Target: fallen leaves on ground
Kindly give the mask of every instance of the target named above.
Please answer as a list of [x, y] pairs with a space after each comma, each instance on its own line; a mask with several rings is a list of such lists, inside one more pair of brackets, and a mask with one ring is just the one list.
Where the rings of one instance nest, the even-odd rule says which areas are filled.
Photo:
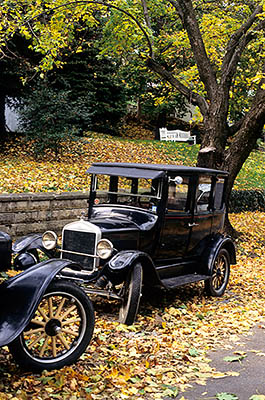
[[24, 373], [16, 367], [6, 347], [0, 350], [0, 369], [2, 377], [0, 381], [0, 399], [63, 399], [72, 400], [87, 399], [91, 400], [134, 399], [151, 400], [182, 396], [181, 392], [195, 382], [203, 385], [208, 378], [218, 379], [228, 376], [235, 376], [235, 372], [220, 372], [213, 369], [207, 356], [207, 351], [220, 347], [226, 339], [235, 340], [241, 334], [248, 334], [252, 326], [263, 321], [265, 316], [265, 278], [264, 274], [265, 256], [265, 227], [264, 223], [265, 213], [255, 213], [231, 214], [231, 222], [242, 234], [237, 241], [238, 264], [232, 267], [229, 285], [223, 297], [219, 298], [204, 297], [202, 284], [188, 285], [170, 293], [158, 292], [147, 293], [143, 297], [137, 322], [132, 326], [126, 326], [115, 322], [118, 314], [118, 308], [115, 303], [97, 299], [95, 305], [97, 317], [94, 336], [86, 352], [74, 366], [66, 367], [59, 371], [44, 372], [40, 374]]
[[219, 400], [239, 400], [237, 396], [235, 394], [227, 393], [217, 393], [216, 395], [216, 399]]
[[[115, 138], [104, 135], [90, 133], [88, 136], [63, 144], [60, 155], [47, 151], [39, 160], [34, 159], [33, 145], [25, 142], [21, 139], [9, 142], [0, 160], [0, 193], [39, 192], [55, 191], [59, 192], [70, 191], [87, 191], [89, 187], [89, 178], [86, 171], [93, 162], [124, 162], [155, 163], [195, 166], [199, 145], [191, 145], [179, 142], [162, 142], [155, 140], [133, 140], [122, 138]], [[252, 152], [244, 165], [234, 186], [235, 189], [249, 189], [264, 188], [265, 176], [265, 152]]]
[[126, 124], [125, 124], [121, 127], [120, 132], [121, 136], [125, 138], [148, 140], [154, 139], [154, 131], [145, 128], [143, 124], [139, 124], [139, 122], [131, 122]]
[[[4, 155], [0, 161], [0, 193], [63, 191], [89, 190], [89, 178], [86, 171], [93, 162], [114, 162], [169, 163], [177, 164], [181, 165], [188, 162], [191, 165], [195, 163], [195, 158], [194, 154], [199, 150], [184, 143], [177, 145], [175, 143], [167, 144], [166, 142], [152, 141], [137, 141], [114, 138], [110, 139], [103, 136], [97, 135], [98, 136], [87, 137], [76, 141], [68, 142], [63, 144], [61, 153], [57, 156], [51, 152], [47, 151], [39, 160], [35, 160], [32, 145], [24, 143], [22, 139], [10, 142], [5, 151]], [[169, 149], [171, 149], [170, 154], [169, 158]]]

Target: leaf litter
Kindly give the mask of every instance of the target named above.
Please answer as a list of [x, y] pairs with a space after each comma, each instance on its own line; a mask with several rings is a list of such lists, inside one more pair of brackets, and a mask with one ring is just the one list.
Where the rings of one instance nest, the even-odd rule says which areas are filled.
[[[137, 321], [133, 326], [126, 326], [115, 321], [118, 313], [117, 303], [95, 299], [96, 323], [94, 336], [87, 350], [75, 365], [66, 367], [58, 371], [44, 372], [40, 374], [23, 373], [14, 363], [6, 347], [0, 349], [0, 399], [54, 399], [58, 398], [70, 400], [81, 399], [142, 399], [147, 400], [181, 396], [182, 391], [195, 383], [204, 384], [208, 378], [218, 379], [227, 376], [235, 376], [236, 372], [218, 372], [209, 365], [210, 360], [207, 356], [208, 351], [222, 346], [222, 342], [230, 338], [235, 338], [241, 334], [248, 334], [251, 327], [264, 321], [265, 309], [265, 282], [264, 271], [265, 257], [264, 238], [265, 232], [264, 221], [265, 213], [256, 212], [231, 215], [231, 220], [236, 229], [242, 233], [237, 241], [238, 253], [238, 261], [236, 266], [232, 266], [230, 281], [224, 296], [220, 298], [204, 297], [203, 284], [195, 284], [183, 287], [174, 292], [144, 293]], [[236, 351], [235, 358], [241, 359], [245, 355]], [[247, 256], [254, 252], [258, 255], [254, 258]]]
[[[236, 240], [238, 265], [232, 266], [229, 285], [223, 297], [219, 298], [205, 297], [202, 284], [195, 284], [183, 287], [174, 292], [147, 293], [143, 297], [137, 321], [133, 326], [128, 327], [116, 322], [118, 311], [116, 303], [95, 299], [96, 325], [93, 339], [87, 350], [76, 364], [58, 371], [44, 372], [40, 374], [25, 373], [15, 365], [6, 347], [0, 349], [0, 399], [35, 399], [90, 400], [132, 399], [149, 400], [180, 396], [182, 391], [196, 382], [203, 385], [208, 378], [218, 379], [228, 375], [235, 376], [235, 372], [218, 372], [209, 365], [208, 351], [222, 346], [223, 341], [231, 338], [236, 340], [239, 334], [248, 334], [251, 327], [264, 320], [265, 278], [264, 274], [265, 256], [265, 213], [256, 212], [230, 215], [230, 219], [234, 227], [243, 234]], [[168, 159], [167, 147], [160, 144], [128, 142], [125, 150], [123, 141], [107, 142], [101, 138], [93, 139], [93, 145], [89, 138], [82, 144], [78, 143], [75, 148], [65, 145], [63, 153], [56, 161], [47, 153], [42, 160], [35, 161], [20, 143], [8, 149], [8, 158], [1, 158], [1, 183], [0, 192], [32, 192], [56, 190], [61, 191], [87, 189], [88, 181], [85, 171], [93, 161], [112, 161], [174, 163], [173, 159]], [[175, 163], [192, 165], [193, 155], [189, 160], [185, 160], [186, 152], [180, 145]], [[17, 151], [21, 145], [21, 160], [17, 159]], [[181, 158], [182, 150], [185, 157]]]

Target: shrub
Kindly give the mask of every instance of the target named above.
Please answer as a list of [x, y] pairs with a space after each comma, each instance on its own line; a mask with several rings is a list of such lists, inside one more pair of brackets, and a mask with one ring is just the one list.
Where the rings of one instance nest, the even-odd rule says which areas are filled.
[[35, 153], [39, 155], [46, 149], [53, 149], [57, 154], [60, 150], [62, 141], [67, 139], [71, 139], [74, 135], [78, 135], [80, 128], [76, 122], [79, 120], [85, 121], [89, 125], [90, 115], [86, 107], [86, 101], [82, 98], [74, 102], [70, 100], [70, 91], [64, 90], [57, 90], [51, 87], [46, 82], [36, 85], [29, 95], [24, 98], [20, 104], [16, 106], [19, 110], [20, 118], [20, 126], [28, 139], [34, 141], [34, 147]]
[[229, 211], [234, 213], [238, 213], [244, 211], [265, 211], [265, 190], [233, 190], [230, 197], [229, 207]]

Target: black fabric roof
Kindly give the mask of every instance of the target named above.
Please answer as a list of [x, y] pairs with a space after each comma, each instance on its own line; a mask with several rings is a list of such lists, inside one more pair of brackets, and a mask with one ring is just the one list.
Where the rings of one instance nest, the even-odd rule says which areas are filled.
[[149, 179], [153, 179], [164, 176], [168, 173], [179, 173], [177, 174], [186, 173], [214, 174], [223, 175], [228, 175], [228, 172], [219, 170], [205, 168], [181, 166], [177, 165], [155, 164], [121, 163], [104, 163], [99, 162], [97, 163], [93, 163], [91, 167], [87, 171], [87, 173], [98, 174], [104, 174], [108, 175], [123, 176], [132, 178], [136, 178], [143, 177]]
[[165, 172], [164, 171], [148, 169], [142, 168], [140, 169], [132, 167], [126, 167], [126, 168], [119, 166], [101, 165], [97, 165], [93, 164], [87, 171], [87, 173], [98, 174], [103, 174], [115, 176], [122, 176], [130, 178], [141, 178], [152, 179], [159, 178], [165, 176]]

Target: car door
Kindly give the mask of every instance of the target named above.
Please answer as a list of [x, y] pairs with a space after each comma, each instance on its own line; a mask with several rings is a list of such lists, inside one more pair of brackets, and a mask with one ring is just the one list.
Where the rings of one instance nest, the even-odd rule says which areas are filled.
[[194, 213], [192, 221], [190, 225], [191, 226], [191, 230], [187, 254], [190, 256], [199, 255], [203, 249], [205, 241], [208, 239], [212, 229], [213, 211], [213, 189], [215, 181], [213, 176], [209, 175], [200, 175], [197, 180], [194, 203]]
[[165, 212], [164, 221], [161, 232], [159, 245], [157, 251], [156, 257], [159, 261], [160, 264], [164, 262], [165, 264], [170, 263], [177, 259], [185, 256], [188, 247], [190, 232], [190, 226], [192, 218], [191, 207], [191, 177], [187, 176], [170, 176], [168, 184], [168, 198]]

